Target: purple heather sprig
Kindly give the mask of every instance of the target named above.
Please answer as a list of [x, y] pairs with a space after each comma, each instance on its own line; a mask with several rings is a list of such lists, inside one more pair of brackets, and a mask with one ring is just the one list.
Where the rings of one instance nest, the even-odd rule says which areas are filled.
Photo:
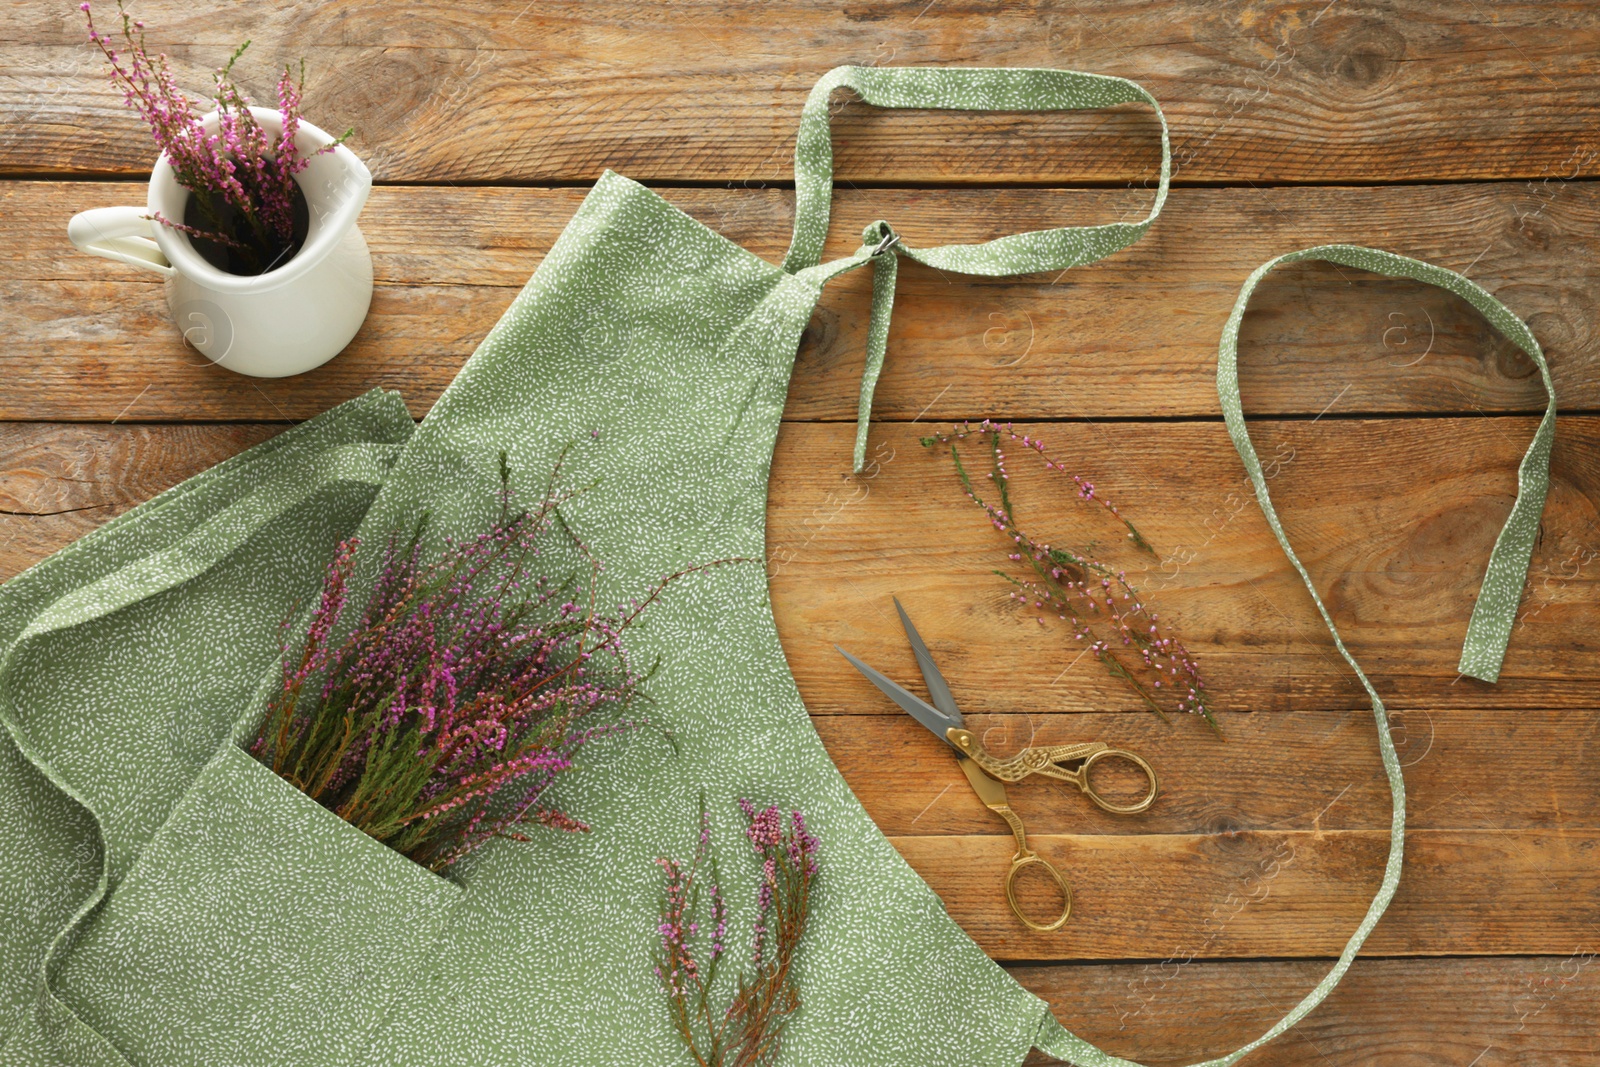
[[570, 533], [556, 509], [572, 495], [557, 491], [558, 464], [543, 499], [529, 510], [516, 510], [503, 457], [500, 519], [487, 532], [461, 540], [447, 539], [442, 557], [425, 561], [420, 543], [425, 517], [407, 538], [391, 535], [361, 617], [343, 638], [337, 637], [360, 547], [354, 539], [340, 544], [303, 638], [294, 639], [285, 623], [283, 679], [249, 751], [283, 778], [364, 831], [437, 872], [497, 836], [528, 840], [516, 827], [529, 821], [572, 832], [588, 829], [580, 820], [541, 802], [545, 792], [589, 741], [631, 728], [622, 716], [644, 676], [630, 665], [622, 644], [623, 633], [674, 579], [727, 561], [715, 561], [669, 575], [645, 595], [605, 615], [573, 580], [558, 581], [532, 573], [553, 530]]
[[[719, 1012], [712, 1007], [717, 967], [727, 950], [727, 907], [718, 883], [708, 813], [702, 808], [700, 832], [694, 859], [687, 867], [672, 859], [658, 859], [666, 880], [659, 932], [662, 951], [655, 971], [667, 994], [672, 1019], [694, 1062], [701, 1067], [759, 1067], [775, 1063], [784, 1026], [800, 1003], [789, 972], [805, 930], [812, 884], [818, 872], [818, 839], [808, 831], [803, 814], [794, 810], [786, 820], [775, 805], [758, 811], [749, 800], [738, 801], [748, 821], [746, 835], [761, 866], [752, 952], [753, 976], [740, 974], [730, 1006]], [[709, 873], [710, 934], [703, 934], [697, 917], [702, 873]]]
[[[1222, 733], [1212, 714], [1197, 663], [1180, 640], [1165, 631], [1157, 614], [1128, 580], [1125, 570], [1112, 568], [1085, 551], [1068, 550], [1035, 540], [1017, 525], [1009, 491], [1010, 478], [1004, 441], [1013, 441], [1039, 456], [1048, 471], [1067, 474], [1067, 465], [1051, 458], [1037, 436], [1017, 433], [1012, 424], [985, 420], [978, 424], [958, 423], [951, 431], [921, 439], [924, 446], [947, 445], [964, 493], [986, 513], [991, 525], [1009, 541], [1008, 560], [1027, 565], [1033, 576], [1025, 579], [997, 569], [996, 573], [1017, 587], [1009, 596], [1021, 607], [1038, 611], [1037, 621], [1044, 626], [1049, 615], [1071, 624], [1075, 641], [1083, 642], [1112, 675], [1128, 683], [1158, 717], [1167, 718], [1160, 698], [1166, 697], [1177, 711], [1201, 715], [1220, 737]], [[996, 502], [979, 493], [962, 462], [956, 442], [975, 438], [988, 443], [992, 469], [985, 478], [994, 484]], [[1130, 541], [1142, 551], [1154, 551], [1137, 529], [1081, 475], [1072, 475], [1077, 500], [1101, 507], [1123, 526]]]
[[[214, 74], [218, 129], [207, 133], [194, 106], [178, 86], [164, 53], [152, 56], [145, 47], [143, 22], [132, 19], [118, 0], [123, 54], [111, 36], [96, 29], [88, 1], [78, 5], [86, 18], [89, 39], [107, 56], [111, 83], [122, 90], [125, 103], [145, 118], [155, 143], [171, 163], [178, 184], [196, 194], [211, 194], [236, 210], [246, 222], [260, 251], [282, 255], [295, 241], [296, 177], [316, 155], [331, 151], [352, 134], [351, 130], [307, 156], [301, 154], [295, 138], [301, 121], [304, 63], [298, 75], [286, 65], [277, 85], [277, 104], [283, 118], [281, 132], [273, 139], [249, 112], [250, 101], [231, 79], [231, 69], [251, 43], [246, 40]], [[249, 251], [249, 246], [227, 231], [208, 195], [198, 195], [195, 200], [214, 226], [205, 231], [154, 212], [153, 220], [193, 236]]]

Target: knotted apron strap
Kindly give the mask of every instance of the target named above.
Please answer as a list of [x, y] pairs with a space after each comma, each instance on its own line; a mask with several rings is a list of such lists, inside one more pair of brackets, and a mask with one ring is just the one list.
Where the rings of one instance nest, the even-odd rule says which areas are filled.
[[[999, 276], [1061, 270], [1098, 260], [1140, 239], [1160, 212], [1169, 189], [1171, 153], [1167, 123], [1157, 101], [1140, 85], [1123, 78], [1044, 68], [914, 68], [840, 66], [816, 83], [802, 112], [795, 151], [796, 206], [793, 238], [782, 269], [821, 283], [870, 260], [876, 262], [867, 358], [861, 386], [853, 467], [858, 473], [864, 466], [866, 437], [873, 393], [884, 357], [896, 273], [894, 256], [903, 255], [941, 270], [985, 276]], [[1162, 154], [1159, 183], [1152, 209], [1141, 221], [1058, 228], [1008, 235], [983, 243], [911, 249], [883, 221], [868, 226], [861, 250], [847, 258], [819, 267], [829, 223], [833, 159], [828, 104], [833, 89], [851, 87], [865, 102], [880, 107], [955, 110], [1039, 111], [1103, 108], [1125, 103], [1148, 103], [1160, 121]]]
[[[1266, 477], [1250, 439], [1241, 406], [1236, 353], [1239, 326], [1256, 284], [1278, 264], [1319, 260], [1431, 284], [1460, 296], [1482, 313], [1495, 329], [1529, 356], [1537, 366], [1549, 400], [1545, 412], [1519, 468], [1517, 499], [1495, 543], [1465, 638], [1459, 668], [1464, 675], [1491, 682], [1496, 681], [1517, 610], [1547, 490], [1556, 408], [1553, 386], [1543, 353], [1528, 327], [1485, 290], [1460, 275], [1440, 267], [1379, 250], [1349, 245], [1324, 245], [1280, 256], [1260, 266], [1246, 281], [1222, 332], [1217, 373], [1219, 400], [1232, 441], [1240, 455], [1265, 518], [1288, 559], [1303, 580], [1341, 656], [1354, 671], [1372, 704], [1380, 754], [1392, 796], [1391, 842], [1382, 882], [1366, 913], [1328, 974], [1275, 1025], [1240, 1049], [1195, 1067], [1227, 1067], [1259, 1046], [1283, 1033], [1319, 1005], [1341, 979], [1393, 897], [1401, 875], [1405, 814], [1405, 788], [1384, 705], [1364, 672], [1345, 646], [1305, 567], [1291, 548], [1269, 496]], [[1138, 1067], [1130, 1061], [1109, 1055], [1063, 1028], [1047, 1012], [1036, 1040], [1038, 1049], [1082, 1067]]]

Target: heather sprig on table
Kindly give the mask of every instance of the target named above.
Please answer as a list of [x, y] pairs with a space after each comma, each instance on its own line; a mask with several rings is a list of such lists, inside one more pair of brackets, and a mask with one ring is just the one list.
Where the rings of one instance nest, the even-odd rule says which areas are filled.
[[[702, 809], [699, 839], [693, 861], [687, 866], [670, 859], [659, 859], [666, 881], [660, 926], [661, 948], [656, 973], [667, 994], [672, 1021], [698, 1067], [759, 1067], [776, 1062], [785, 1023], [801, 1004], [791, 977], [791, 966], [808, 921], [810, 891], [818, 870], [818, 843], [798, 810], [785, 817], [775, 805], [758, 811], [748, 799], [738, 802], [748, 821], [746, 837], [761, 865], [751, 952], [752, 974], [740, 973], [729, 1006], [719, 1010], [712, 1005], [719, 995], [714, 985], [720, 962], [728, 952], [728, 909], [721, 890], [712, 845], [709, 814]], [[710, 877], [703, 896], [710, 915], [701, 924], [702, 882]]]
[[[303, 63], [298, 73], [286, 65], [276, 87], [277, 105], [283, 117], [281, 132], [274, 138], [253, 118], [249, 100], [231, 79], [232, 68], [251, 43], [246, 40], [214, 74], [214, 106], [219, 113], [217, 133], [207, 133], [194, 106], [178, 86], [164, 54], [150, 55], [144, 43], [144, 23], [132, 19], [119, 0], [121, 52], [112, 36], [96, 29], [88, 2], [81, 3], [90, 39], [107, 56], [111, 83], [122, 90], [125, 103], [144, 118], [158, 147], [171, 162], [177, 183], [197, 195], [194, 201], [211, 223], [211, 229], [201, 229], [156, 213], [150, 217], [165, 226], [230, 247], [256, 259], [260, 270], [272, 269], [274, 254], [281, 257], [295, 245], [296, 176], [308, 166], [313, 156], [330, 151], [352, 134], [351, 130], [307, 156], [301, 154], [295, 139], [301, 122]], [[244, 241], [220, 215], [213, 197], [232, 208], [243, 221], [253, 242]]]
[[[1050, 615], [1072, 626], [1074, 641], [1083, 642], [1112, 675], [1128, 683], [1155, 714], [1165, 720], [1168, 709], [1201, 715], [1219, 736], [1221, 731], [1210, 710], [1198, 665], [1181, 641], [1161, 626], [1160, 618], [1128, 580], [1125, 570], [1114, 568], [1095, 558], [1088, 549], [1072, 550], [1037, 541], [1018, 526], [1010, 495], [1006, 442], [1014, 442], [1038, 456], [1047, 470], [1066, 475], [1067, 465], [1050, 457], [1039, 438], [1017, 433], [1012, 425], [984, 420], [977, 425], [961, 422], [950, 431], [921, 439], [925, 446], [947, 445], [962, 489], [1010, 544], [1009, 560], [1025, 565], [1031, 573], [1023, 578], [999, 569], [996, 573], [1016, 587], [1010, 596], [1022, 608], [1035, 610], [1042, 626]], [[1097, 506], [1115, 518], [1137, 549], [1153, 553], [1153, 549], [1135, 527], [1082, 476], [1074, 474], [1075, 497], [1085, 504]], [[958, 442], [977, 441], [989, 453], [991, 469], [984, 477], [995, 489], [980, 494], [961, 458]]]
[[[559, 506], [573, 495], [558, 490], [559, 463], [544, 496], [530, 508], [516, 508], [503, 455], [499, 520], [484, 534], [447, 542], [441, 558], [424, 560], [421, 544], [426, 515], [409, 534], [390, 537], [364, 614], [345, 636], [336, 638], [360, 547], [353, 538], [339, 546], [303, 640], [285, 636], [282, 684], [272, 699], [250, 753], [292, 784], [370, 835], [438, 872], [496, 836], [528, 840], [518, 827], [532, 821], [562, 830], [585, 831], [583, 822], [541, 801], [548, 787], [595, 737], [630, 728], [623, 716], [643, 677], [626, 658], [620, 637], [672, 580], [706, 565], [668, 576], [644, 596], [604, 615], [574, 579], [557, 580], [537, 573], [550, 537], [568, 536], [582, 557], [589, 554], [560, 519]], [[590, 590], [600, 565], [591, 559]]]

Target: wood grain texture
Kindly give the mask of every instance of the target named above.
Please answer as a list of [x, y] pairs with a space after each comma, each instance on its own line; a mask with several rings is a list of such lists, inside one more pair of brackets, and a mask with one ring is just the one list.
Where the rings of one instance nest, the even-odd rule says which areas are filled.
[[[820, 74], [838, 64], [1066, 67], [1135, 78], [1163, 102], [1172, 124], [1179, 180], [1323, 182], [1498, 178], [1600, 173], [1590, 113], [1600, 99], [1600, 19], [1590, 4], [1525, 0], [1326, 4], [1189, 0], [1157, 7], [1131, 0], [1085, 6], [1062, 1], [1003, 8], [980, 0], [909, 0], [869, 5], [713, 0], [644, 5], [613, 0], [505, 5], [483, 0], [448, 5], [299, 2], [231, 9], [226, 19], [168, 0], [140, 4], [154, 46], [171, 54], [181, 83], [199, 94], [234, 45], [254, 41], [240, 79], [263, 100], [283, 63], [306, 59], [308, 116], [331, 132], [355, 127], [354, 147], [382, 181], [591, 181], [607, 165], [643, 179], [788, 181], [795, 124], [806, 94]], [[973, 117], [933, 113], [889, 113], [850, 104], [835, 117], [839, 177], [851, 182], [1126, 181], [1154, 173], [1156, 126], [1146, 113]], [[9, 11], [7, 42], [0, 48], [0, 168], [16, 173], [141, 173], [153, 158], [147, 136], [102, 79], [100, 60], [86, 46], [78, 13], [65, 4], [23, 0]]]
[[[1358, 959], [1327, 1001], [1286, 1035], [1241, 1060], [1244, 1067], [1468, 1067], [1563, 1067], [1600, 1062], [1600, 970], [1592, 953], [1580, 952], [1551, 957], [1479, 959]], [[1113, 1053], [1156, 1067], [1175, 1067], [1229, 1052], [1264, 1032], [1323, 976], [1331, 961], [1172, 962], [1008, 967], [1013, 976], [1048, 1003], [1062, 1024]], [[1028, 1064], [1057, 1062], [1037, 1054]]]
[[[1336, 956], [1365, 914], [1379, 885], [1388, 845], [1388, 830], [1338, 830], [1318, 832], [1249, 831], [1223, 835], [1030, 835], [1030, 846], [1057, 866], [1074, 885], [1073, 916], [1061, 930], [1042, 934], [1023, 927], [1006, 905], [1002, 882], [1015, 847], [1010, 835], [891, 837], [892, 843], [942, 900], [947, 911], [990, 956], [1004, 960], [1057, 960]], [[1372, 955], [1414, 955], [1600, 952], [1600, 881], [1594, 874], [1600, 831], [1421, 830], [1407, 833], [1405, 865], [1399, 892], [1362, 951]], [[1045, 894], [1043, 879], [1019, 894], [1039, 917], [1059, 914], [1059, 898]]]
[[0, 423], [0, 582], [10, 578], [118, 514], [284, 429], [281, 425], [251, 424], [159, 427], [109, 424], [92, 428], [48, 423]]
[[[1250, 830], [1307, 832], [1386, 829], [1390, 820], [1390, 800], [1369, 712], [1305, 711], [1236, 717], [1226, 743], [1132, 713], [987, 716], [972, 719], [994, 751], [1009, 755], [1031, 739], [1037, 745], [1098, 739], [1146, 756], [1160, 774], [1159, 802], [1136, 818], [1106, 814], [1069, 786], [1035, 778], [1009, 787], [1010, 798], [1033, 833], [1114, 835], [1138, 833], [1223, 835]], [[1504, 713], [1402, 711], [1390, 723], [1407, 781], [1408, 829], [1453, 831], [1600, 830], [1600, 802], [1593, 786], [1600, 768], [1587, 746], [1595, 728], [1591, 711], [1575, 709]], [[1002, 834], [1006, 826], [978, 802], [945, 746], [898, 711], [894, 715], [816, 716], [812, 720], [835, 763], [881, 830], [895, 837]], [[1097, 785], [1106, 791], [1140, 789], [1131, 776], [1095, 770]]]
[[[1548, 353], [1561, 402], [1567, 410], [1600, 410], [1600, 185], [1514, 183], [1449, 187], [1179, 190], [1147, 239], [1105, 261], [1058, 275], [989, 280], [939, 274], [911, 262], [902, 270], [886, 366], [874, 407], [876, 418], [1214, 416], [1216, 341], [1241, 283], [1257, 265], [1282, 252], [1333, 240], [1371, 244], [1466, 271], [1528, 321]], [[346, 352], [316, 371], [288, 380], [248, 379], [217, 368], [185, 346], [167, 319], [159, 285], [127, 267], [76, 252], [65, 240], [65, 222], [77, 210], [143, 198], [132, 183], [9, 182], [0, 197], [17, 236], [0, 267], [0, 318], [10, 342], [0, 354], [0, 419], [304, 419], [378, 384], [401, 389], [422, 416], [525, 282], [581, 201], [584, 190], [379, 188], [363, 215], [379, 282], [367, 323]], [[1537, 411], [1545, 402], [1533, 367], [1463, 302], [1431, 288], [1328, 265], [1288, 266], [1261, 284], [1241, 336], [1241, 373], [1247, 410], [1260, 414]], [[1148, 192], [1017, 190], [845, 190], [838, 195], [828, 256], [848, 255], [867, 221], [887, 217], [915, 244], [976, 241], [1031, 228], [1132, 217], [1148, 199]], [[787, 413], [790, 419], [853, 419], [866, 338], [870, 275], [857, 271], [830, 284], [800, 348]], [[669, 200], [769, 261], [780, 258], [788, 240], [793, 194], [765, 189], [666, 189]]]
[[[1600, 665], [1600, 509], [1600, 423], [1587, 416], [1558, 420], [1551, 489], [1521, 613], [1498, 686], [1457, 677], [1459, 647], [1488, 556], [1514, 495], [1516, 467], [1533, 432], [1534, 419], [1516, 418], [1257, 421], [1251, 432], [1285, 528], [1349, 646], [1388, 703], [1397, 710], [1590, 707]], [[792, 665], [812, 714], [883, 713], [886, 701], [831, 651], [834, 641], [896, 677], [918, 677], [889, 600], [897, 594], [936, 653], [969, 714], [1139, 710], [1134, 694], [1074, 647], [1065, 624], [1042, 625], [1008, 598], [1012, 587], [990, 572], [1005, 565], [1006, 544], [962, 494], [949, 459], [919, 445], [917, 424], [876, 426], [864, 475], [849, 476], [850, 426], [788, 423], [779, 442], [769, 505], [768, 546], [774, 604]], [[1269, 531], [1221, 423], [1020, 424], [1119, 506], [1157, 550], [1152, 554], [1120, 549], [1121, 530], [1075, 499], [1071, 480], [1019, 455], [1011, 465], [1012, 496], [1021, 527], [1053, 545], [1099, 542], [1106, 560], [1124, 568], [1198, 658], [1224, 725], [1248, 712], [1365, 709], [1369, 704]]]

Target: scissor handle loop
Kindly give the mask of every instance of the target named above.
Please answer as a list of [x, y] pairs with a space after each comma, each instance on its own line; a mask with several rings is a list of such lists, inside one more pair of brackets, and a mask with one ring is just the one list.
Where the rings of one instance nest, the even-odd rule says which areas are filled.
[[[1018, 919], [1030, 929], [1039, 932], [1055, 931], [1063, 926], [1070, 916], [1072, 904], [1072, 894], [1070, 886], [1062, 874], [1048, 861], [1031, 850], [1023, 849], [1014, 856], [1005, 879], [1005, 893], [1011, 909]], [[1015, 891], [1015, 883], [1020, 872], [1031, 866], [1041, 866], [1056, 884], [1062, 894], [1063, 902], [1061, 913], [1052, 923], [1042, 924], [1035, 922], [1024, 913]]]
[[[1115, 814], [1136, 814], [1147, 810], [1156, 798], [1159, 788], [1156, 772], [1145, 759], [1133, 752], [1112, 748], [1108, 748], [1090, 754], [1076, 773], [1077, 784], [1090, 800], [1103, 810]], [[1094, 788], [1091, 777], [1092, 768], [1100, 760], [1113, 757], [1133, 762], [1145, 775], [1149, 784], [1148, 792], [1140, 799], [1132, 804], [1120, 805], [1107, 800]]]

